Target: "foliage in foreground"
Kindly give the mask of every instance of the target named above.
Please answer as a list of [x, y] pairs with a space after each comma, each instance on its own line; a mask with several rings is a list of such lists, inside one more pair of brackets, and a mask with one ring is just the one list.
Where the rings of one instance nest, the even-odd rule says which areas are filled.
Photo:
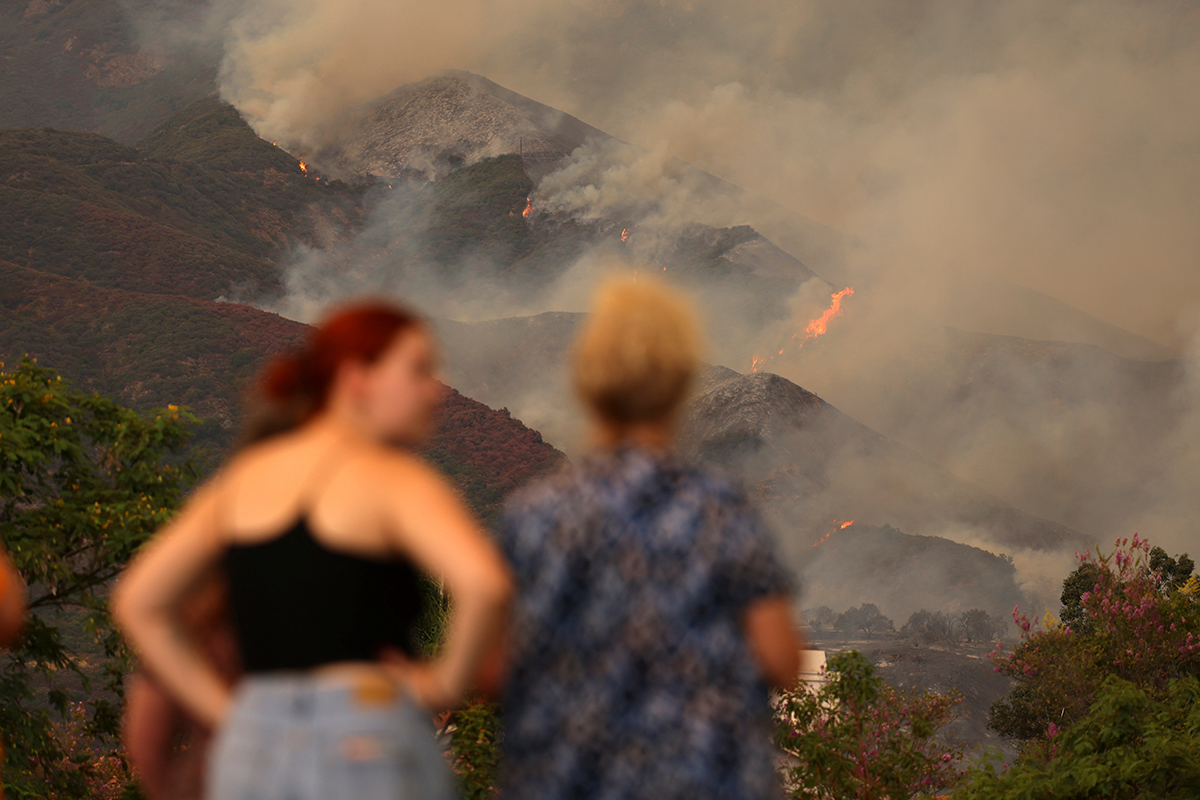
[[804, 686], [782, 693], [775, 711], [775, 742], [784, 753], [783, 782], [790, 797], [801, 798], [878, 800], [924, 795], [950, 787], [959, 780], [962, 751], [938, 738], [942, 727], [949, 722], [961, 697], [955, 694], [946, 696], [929, 693], [915, 697], [893, 689], [878, 675], [870, 661], [856, 650], [833, 654], [826, 667], [827, 683], [815, 692]]
[[499, 769], [503, 735], [498, 704], [475, 697], [453, 712], [447, 712], [442, 719], [442, 729], [449, 732], [449, 740], [445, 756], [459, 781], [461, 796], [467, 800], [490, 800], [498, 795], [496, 788]]
[[1118, 540], [1112, 554], [1082, 555], [1080, 567], [1065, 580], [1062, 598], [1066, 624], [1048, 617], [1041, 625], [1013, 612], [1023, 631], [1022, 643], [1010, 654], [994, 656], [998, 668], [1018, 680], [1013, 692], [992, 707], [991, 727], [1024, 743], [1019, 761], [1001, 775], [990, 766], [972, 771], [960, 798], [1006, 800], [1046, 800], [1200, 798], [1200, 594], [1187, 554], [1175, 559], [1136, 536]]
[[1112, 676], [1106, 678], [1085, 719], [1063, 732], [1055, 732], [1047, 741], [1047, 759], [1026, 758], [1005, 773], [999, 775], [991, 765], [971, 772], [963, 790], [953, 796], [958, 800], [1136, 800], [1200, 798], [1200, 681], [1193, 677], [1171, 681], [1160, 699], [1129, 681]]
[[[80, 769], [64, 770], [59, 767], [72, 757], [60, 732], [69, 715], [72, 730], [94, 742], [112, 741], [118, 729], [123, 679], [129, 668], [129, 655], [106, 610], [107, 587], [136, 550], [173, 511], [197, 475], [192, 463], [173, 461], [187, 445], [193, 425], [191, 416], [174, 408], [142, 414], [101, 397], [75, 391], [52, 371], [24, 359], [15, 370], [0, 369], [0, 526], [4, 544], [28, 586], [30, 612], [24, 637], [0, 664], [0, 733], [8, 749], [4, 778], [11, 797], [82, 797], [99, 766], [80, 762]], [[87, 635], [69, 640], [68, 620], [72, 629], [82, 626]]]

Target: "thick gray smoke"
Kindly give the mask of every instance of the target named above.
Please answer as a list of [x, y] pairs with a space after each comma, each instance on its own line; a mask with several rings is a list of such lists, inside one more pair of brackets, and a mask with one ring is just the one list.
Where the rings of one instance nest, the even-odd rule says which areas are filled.
[[1154, 340], [1182, 348], [1176, 323], [1184, 309], [1200, 301], [1200, 284], [1194, 277], [1200, 233], [1193, 222], [1200, 197], [1200, 95], [1200, 15], [1194, 2], [1150, 4], [1123, 0], [1056, 3], [960, 1], [850, 4], [772, 0], [747, 5], [721, 0], [674, 2], [454, 2], [431, 4], [379, 0], [217, 0], [214, 13], [227, 45], [221, 89], [267, 139], [315, 147], [345, 113], [399, 85], [450, 67], [471, 69], [624, 138], [678, 157], [826, 224], [863, 236], [870, 263], [922, 277], [948, 272], [994, 273], [1049, 294]]
[[[1195, 2], [942, 0], [854, 3], [775, 0], [746, 4], [725, 0], [473, 1], [420, 4], [387, 0], [215, 0], [207, 24], [225, 44], [220, 90], [262, 134], [300, 153], [329, 143], [355, 109], [397, 86], [451, 67], [472, 70], [633, 143], [586, 146], [534, 192], [540, 208], [585, 219], [615, 219], [636, 203], [645, 235], [636, 245], [653, 257], [657, 239], [699, 221], [716, 225], [751, 224], [835, 286], [855, 285], [856, 293], [824, 338], [774, 358], [767, 367], [815, 391], [841, 409], [1023, 509], [1075, 527], [1102, 541], [1137, 530], [1174, 551], [1196, 549], [1200, 502], [1200, 342], [1186, 322], [1200, 312], [1200, 4]], [[403, 274], [400, 258], [354, 259], [351, 251], [312, 254], [293, 274], [292, 315], [341, 293], [394, 288], [432, 303], [435, 312], [467, 319], [577, 308], [601, 258], [585, 257], [560, 288], [531, 304], [492, 285], [444, 284], [444, 276]], [[747, 321], [718, 359], [741, 371], [750, 368], [747, 339], [769, 354], [820, 310], [815, 282], [793, 301], [794, 321]], [[700, 175], [679, 169], [678, 158], [748, 191], [748, 195], [722, 194]], [[381, 212], [370, 236], [405, 220]], [[395, 256], [407, 244], [376, 247]]]

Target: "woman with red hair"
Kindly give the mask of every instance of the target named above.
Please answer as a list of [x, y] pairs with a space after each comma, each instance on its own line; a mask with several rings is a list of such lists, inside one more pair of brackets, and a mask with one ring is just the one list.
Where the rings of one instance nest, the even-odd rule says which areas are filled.
[[[445, 480], [409, 450], [430, 432], [442, 395], [433, 343], [424, 322], [407, 312], [382, 303], [346, 307], [318, 328], [303, 351], [274, 362], [263, 376], [260, 395], [272, 424], [199, 491], [128, 569], [113, 598], [114, 613], [148, 669], [193, 717], [217, 730], [208, 781], [211, 798], [451, 797], [454, 788], [424, 712], [448, 708], [467, 690], [503, 621], [512, 583], [501, 558]], [[245, 676], [234, 692], [188, 636], [181, 604], [215, 566], [226, 571], [231, 613]], [[454, 602], [446, 645], [432, 662], [379, 657], [385, 651], [413, 652], [413, 629], [419, 609], [419, 571], [439, 576]]]

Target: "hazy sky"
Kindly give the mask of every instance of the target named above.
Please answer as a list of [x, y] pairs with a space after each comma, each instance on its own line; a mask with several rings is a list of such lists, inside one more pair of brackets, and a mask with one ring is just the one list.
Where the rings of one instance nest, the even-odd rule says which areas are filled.
[[[263, 137], [302, 155], [332, 136], [346, 113], [399, 86], [450, 68], [471, 70], [643, 147], [642, 152], [594, 146], [542, 189], [567, 202], [566, 177], [588, 176], [587, 202], [658, 190], [660, 223], [689, 223], [698, 212], [688, 183], [662, 180], [672, 155], [850, 235], [856, 243], [848, 267], [862, 283], [824, 354], [770, 366], [866, 423], [926, 453], [952, 471], [1033, 512], [1095, 530], [1150, 534], [1178, 550], [1193, 547], [1200, 467], [1200, 198], [1200, 2], [1124, 0], [884, 0], [856, 3], [803, 0], [447, 0], [438, 4], [390, 0], [211, 0], [205, 17], [180, 27], [147, 22], [148, 32], [218, 38], [224, 49], [220, 89]], [[1078, 348], [1062, 358], [1026, 358], [1025, 345], [985, 358], [987, 387], [942, 381], [947, 356], [961, 353], [922, 325], [950, 307], [963, 328], [991, 313], [1008, 317], [1008, 334], [1021, 334], [1020, 315], [1063, 314], [1048, 303], [972, 280], [986, 275], [1036, 289], [1185, 354], [1179, 380], [1162, 378], [1159, 394], [1128, 362]], [[315, 253], [292, 271], [324, 301], [327, 254]], [[365, 259], [355, 262], [357, 285], [379, 289], [386, 276]], [[376, 227], [416, 224], [381, 210]], [[817, 308], [799, 301], [795, 321], [801, 327]], [[821, 285], [810, 298], [825, 302], [830, 287]], [[1059, 339], [1044, 326], [1030, 338]], [[1155, 442], [1142, 435], [1158, 425]]]
[[451, 0], [437, 4], [378, 0], [216, 0], [210, 24], [226, 41], [222, 89], [266, 137], [302, 150], [315, 144], [340, 112], [444, 68], [471, 69], [628, 140], [683, 159], [822, 222], [860, 236], [880, 268], [928, 281], [947, 271], [1003, 275], [1162, 343], [1182, 348], [1200, 312], [1200, 13], [1197, 2], [943, 0], [857, 3], [762, 0], [749, 4], [718, 0]]

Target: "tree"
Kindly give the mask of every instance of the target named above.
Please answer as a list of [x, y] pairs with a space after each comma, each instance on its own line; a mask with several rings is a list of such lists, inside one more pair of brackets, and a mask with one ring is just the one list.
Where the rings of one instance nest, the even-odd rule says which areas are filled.
[[909, 639], [925, 643], [948, 640], [951, 636], [953, 627], [951, 618], [944, 612], [932, 612], [922, 609], [911, 614], [908, 620], [900, 629], [900, 634]]
[[989, 726], [1002, 734], [1036, 748], [1056, 731], [1067, 729], [1087, 715], [1106, 677], [1115, 676], [1148, 693], [1151, 698], [1161, 698], [1173, 680], [1200, 675], [1200, 611], [1193, 596], [1181, 588], [1164, 595], [1151, 565], [1151, 548], [1136, 533], [1132, 539], [1118, 539], [1113, 553], [1081, 556], [1082, 566], [1067, 579], [1063, 597], [1094, 576], [1091, 589], [1079, 592], [1079, 612], [1088, 623], [1081, 631], [1050, 617], [1040, 625], [1014, 610], [1014, 620], [1022, 629], [1022, 641], [1011, 654], [994, 654], [996, 668], [1017, 680], [1015, 690], [992, 706]]
[[1062, 606], [1060, 617], [1063, 624], [1081, 635], [1090, 635], [1093, 631], [1091, 621], [1082, 605], [1082, 597], [1093, 590], [1100, 575], [1100, 568], [1096, 563], [1085, 560], [1065, 579], [1060, 599]]
[[1154, 547], [1149, 553], [1149, 570], [1157, 584], [1164, 593], [1179, 589], [1186, 584], [1191, 577], [1195, 566], [1186, 552], [1173, 559], [1162, 547]]
[[837, 615], [827, 606], [823, 605], [818, 607], [805, 610], [804, 615], [805, 622], [814, 630], [818, 631], [824, 629], [832, 629], [837, 621]]
[[874, 632], [894, 630], [894, 624], [891, 619], [883, 615], [876, 605], [871, 603], [865, 603], [860, 607], [852, 607], [842, 614], [838, 615], [836, 623], [836, 630], [843, 632], [853, 632], [860, 631], [870, 638]]
[[1002, 635], [1007, 623], [1002, 617], [994, 617], [982, 609], [975, 608], [960, 613], [954, 621], [954, 626], [959, 635], [967, 642], [986, 641]]
[[784, 790], [793, 798], [881, 800], [937, 791], [957, 783], [962, 751], [944, 742], [940, 734], [962, 696], [927, 693], [915, 697], [890, 688], [865, 656], [854, 650], [832, 655], [826, 666], [827, 683], [814, 692], [804, 685], [782, 692], [775, 709], [775, 741], [786, 757], [783, 767]]
[[15, 369], [0, 372], [0, 535], [29, 588], [29, 615], [25, 634], [0, 667], [0, 732], [8, 749], [5, 781], [12, 796], [79, 796], [91, 778], [87, 767], [72, 771], [57, 768], [68, 758], [60, 731], [70, 712], [72, 726], [92, 741], [110, 741], [118, 730], [123, 677], [128, 671], [128, 653], [108, 616], [105, 597], [110, 583], [141, 544], [169, 517], [199, 474], [193, 462], [179, 458], [195, 426], [195, 419], [176, 407], [144, 414], [72, 388], [52, 371], [24, 358]]

